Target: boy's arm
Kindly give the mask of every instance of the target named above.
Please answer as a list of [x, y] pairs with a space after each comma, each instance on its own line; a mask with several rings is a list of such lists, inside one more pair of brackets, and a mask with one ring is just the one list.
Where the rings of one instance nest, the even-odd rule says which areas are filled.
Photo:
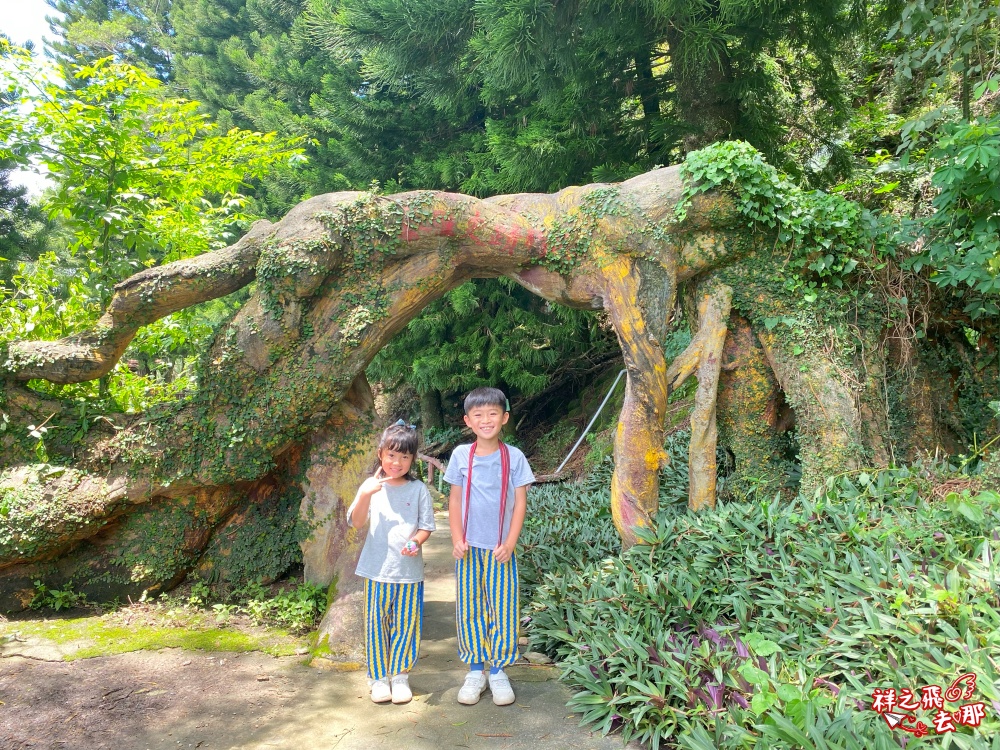
[[495, 559], [500, 563], [505, 563], [511, 558], [516, 548], [518, 538], [523, 526], [526, 515], [528, 485], [515, 488], [515, 502], [507, 538], [497, 546], [494, 551]]
[[463, 539], [464, 534], [462, 512], [462, 486], [453, 484], [450, 489], [449, 500], [449, 524], [453, 545], [453, 556], [457, 559], [462, 559], [468, 549], [468, 545]]

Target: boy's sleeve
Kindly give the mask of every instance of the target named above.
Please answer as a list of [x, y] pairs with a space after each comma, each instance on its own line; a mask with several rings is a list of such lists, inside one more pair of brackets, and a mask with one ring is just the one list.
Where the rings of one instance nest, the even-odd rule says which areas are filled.
[[437, 530], [433, 512], [433, 503], [428, 489], [425, 483], [421, 482], [421, 490], [419, 506], [418, 529], [422, 530], [433, 531]]
[[512, 476], [514, 487], [520, 487], [534, 483], [535, 479], [534, 475], [526, 458], [522, 452], [518, 450], [512, 463]]
[[468, 450], [463, 450], [467, 446], [457, 446], [450, 457], [444, 477], [445, 482], [454, 485], [464, 485], [464, 479], [461, 471], [462, 455], [464, 452], [464, 461], [468, 462]]

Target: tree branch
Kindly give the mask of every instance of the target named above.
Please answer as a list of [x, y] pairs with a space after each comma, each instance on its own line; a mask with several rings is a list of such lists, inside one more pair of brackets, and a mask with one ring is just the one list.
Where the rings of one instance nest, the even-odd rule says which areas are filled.
[[11, 379], [21, 381], [39, 378], [62, 384], [86, 381], [104, 376], [113, 368], [139, 328], [179, 310], [226, 295], [245, 286], [253, 280], [262, 242], [273, 225], [263, 220], [254, 225], [250, 232], [235, 245], [210, 253], [142, 271], [115, 286], [113, 296], [106, 311], [94, 328], [80, 334], [55, 341], [24, 341], [11, 343], [7, 361], [0, 372]]

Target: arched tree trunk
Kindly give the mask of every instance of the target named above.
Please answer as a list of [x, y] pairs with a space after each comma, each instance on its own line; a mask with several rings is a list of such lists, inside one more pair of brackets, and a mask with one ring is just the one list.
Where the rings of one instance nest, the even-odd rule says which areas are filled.
[[[656, 506], [656, 476], [661, 454], [665, 370], [660, 342], [673, 306], [679, 260], [687, 273], [695, 273], [739, 245], [722, 226], [729, 202], [717, 196], [700, 198], [685, 225], [666, 224], [681, 191], [676, 168], [655, 171], [617, 186], [594, 185], [550, 195], [507, 196], [483, 201], [455, 194], [418, 192], [389, 197], [339, 192], [302, 202], [277, 224], [260, 223], [234, 247], [142, 272], [118, 285], [108, 311], [93, 331], [58, 342], [15, 342], [9, 346], [5, 376], [9, 391], [27, 395], [15, 382], [40, 377], [63, 383], [101, 377], [109, 371], [139, 327], [183, 307], [221, 296], [256, 278], [257, 291], [218, 335], [203, 360], [199, 391], [186, 400], [132, 418], [110, 435], [96, 435], [79, 454], [73, 468], [54, 476], [12, 465], [0, 479], [13, 511], [1, 521], [11, 532], [0, 538], [0, 567], [55, 559], [143, 504], [178, 502], [207, 488], [245, 487], [271, 473], [331, 419], [348, 388], [382, 346], [429, 302], [470, 278], [507, 274], [549, 299], [577, 306], [609, 309], [630, 368], [629, 390], [619, 427], [618, 467], [614, 479], [615, 516], [626, 543], [632, 543], [634, 526], [647, 523]], [[30, 502], [37, 494], [53, 498], [54, 509]], [[29, 527], [45, 527], [33, 537]]]
[[[182, 307], [224, 295], [256, 279], [255, 294], [218, 333], [202, 362], [198, 390], [186, 399], [122, 420], [107, 432], [90, 435], [71, 463], [53, 470], [30, 465], [22, 450], [0, 457], [0, 490], [6, 513], [0, 517], [0, 594], [21, 571], [60, 559], [145, 512], [188, 513], [202, 530], [183, 541], [157, 586], [198, 563], [196, 546], [204, 549], [251, 497], [278, 497], [285, 506], [300, 496], [305, 517], [330, 519], [305, 554], [319, 581], [346, 571], [356, 550], [339, 517], [363, 466], [345, 455], [323, 464], [322, 454], [357, 439], [357, 451], [372, 440], [360, 376], [380, 348], [431, 301], [471, 278], [507, 275], [546, 299], [577, 307], [608, 310], [628, 368], [627, 390], [616, 437], [611, 511], [626, 547], [634, 542], [637, 529], [649, 523], [657, 508], [657, 471], [664, 461], [663, 426], [670, 374], [662, 350], [680, 283], [698, 277], [705, 294], [696, 355], [687, 356], [700, 378], [690, 503], [697, 508], [714, 501], [715, 392], [728, 313], [728, 291], [707, 277], [753, 250], [757, 238], [737, 228], [732, 200], [718, 193], [696, 196], [683, 223], [673, 219], [682, 188], [676, 167], [646, 173], [620, 184], [569, 188], [553, 195], [512, 195], [483, 200], [441, 192], [416, 192], [387, 196], [340, 192], [304, 201], [277, 224], [260, 223], [233, 247], [142, 272], [118, 285], [107, 312], [93, 331], [57, 342], [13, 342], [8, 348], [2, 386], [7, 401], [16, 400], [23, 414], [44, 414], [48, 407], [18, 383], [41, 377], [61, 384], [104, 376], [140, 327]], [[764, 340], [766, 354], [783, 387], [799, 400], [813, 381], [800, 376], [776, 344]], [[826, 402], [811, 414], [816, 432], [838, 437], [849, 451], [851, 432]], [[297, 485], [295, 499], [280, 489]]]

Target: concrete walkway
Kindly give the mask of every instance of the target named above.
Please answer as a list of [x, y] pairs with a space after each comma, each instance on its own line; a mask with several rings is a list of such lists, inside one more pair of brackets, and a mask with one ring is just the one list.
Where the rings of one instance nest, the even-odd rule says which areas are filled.
[[558, 681], [558, 668], [517, 664], [507, 670], [518, 698], [512, 706], [496, 707], [488, 690], [476, 706], [458, 705], [456, 697], [467, 668], [458, 658], [455, 619], [454, 567], [446, 516], [438, 514], [438, 530], [424, 547], [426, 565], [424, 621], [420, 660], [410, 677], [415, 701], [403, 706], [375, 705], [369, 701], [364, 673], [353, 673], [350, 679], [351, 690], [344, 684], [334, 688], [337, 697], [330, 700], [325, 710], [331, 739], [338, 750], [361, 750], [385, 747], [425, 750], [448, 748], [532, 749], [569, 748], [622, 750], [621, 737], [603, 737], [578, 726], [579, 716], [571, 714], [565, 706], [571, 692]]

